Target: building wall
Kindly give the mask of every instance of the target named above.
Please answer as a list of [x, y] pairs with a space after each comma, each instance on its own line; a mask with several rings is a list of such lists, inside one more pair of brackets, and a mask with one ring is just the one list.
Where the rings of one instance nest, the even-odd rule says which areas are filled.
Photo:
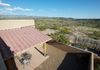
[[14, 28], [18, 28], [27, 26], [31, 26], [35, 27], [35, 21], [33, 20], [29, 20], [31, 19], [27, 20], [29, 19], [25, 20], [21, 19], [20, 20], [14, 19], [16, 20], [12, 19], [8, 19], [10, 20], [0, 20], [0, 30], [10, 29]]
[[0, 70], [7, 70], [5, 64], [1, 55], [1, 52], [0, 54]]

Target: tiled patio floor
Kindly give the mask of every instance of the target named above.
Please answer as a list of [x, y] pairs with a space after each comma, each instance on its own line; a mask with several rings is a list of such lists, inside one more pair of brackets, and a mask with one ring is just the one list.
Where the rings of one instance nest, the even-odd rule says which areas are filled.
[[34, 48], [32, 49], [31, 49], [27, 52], [30, 52], [32, 55], [32, 59], [31, 57], [30, 63], [29, 63], [25, 65], [21, 64], [21, 61], [20, 63], [17, 57], [15, 57], [16, 66], [18, 67], [18, 70], [33, 70], [47, 59], [49, 56], [44, 57], [46, 56], [44, 56], [40, 53]]

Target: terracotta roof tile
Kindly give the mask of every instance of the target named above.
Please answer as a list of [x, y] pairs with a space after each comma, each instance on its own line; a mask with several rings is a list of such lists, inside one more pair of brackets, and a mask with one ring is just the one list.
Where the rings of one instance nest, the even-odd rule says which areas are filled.
[[[4, 30], [0, 30], [0, 39], [1, 37], [2, 41], [0, 41], [1, 42], [3, 41], [6, 45], [6, 47], [9, 47], [11, 52], [13, 51], [14, 53], [15, 54], [28, 48], [33, 47], [38, 44], [43, 43], [47, 41], [51, 40], [51, 38], [43, 34], [36, 29], [31, 27], [23, 27], [25, 28], [12, 29]], [[3, 48], [4, 49], [3, 52], [7, 52], [7, 50]], [[0, 43], [0, 49], [2, 49], [1, 45], [2, 43]], [[8, 55], [6, 54], [8, 53], [4, 54], [4, 55]]]

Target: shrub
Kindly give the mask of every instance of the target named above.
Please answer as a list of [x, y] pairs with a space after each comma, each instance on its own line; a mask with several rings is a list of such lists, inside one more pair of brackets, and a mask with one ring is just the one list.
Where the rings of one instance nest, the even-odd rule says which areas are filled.
[[51, 37], [52, 37], [54, 41], [64, 44], [69, 44], [69, 40], [66, 38], [65, 38], [64, 34], [58, 33], [54, 33], [56, 34], [52, 34]]
[[88, 34], [89, 37], [94, 39], [99, 40], [100, 38], [100, 31], [95, 31], [91, 34]]
[[71, 33], [70, 32], [70, 30], [69, 29], [64, 27], [60, 27], [59, 29], [60, 33], [67, 34]]

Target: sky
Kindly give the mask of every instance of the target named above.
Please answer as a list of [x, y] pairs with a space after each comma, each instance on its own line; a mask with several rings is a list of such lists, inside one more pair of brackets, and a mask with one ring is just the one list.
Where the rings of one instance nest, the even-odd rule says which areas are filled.
[[0, 0], [0, 15], [23, 15], [34, 16], [38, 16], [53, 17], [60, 17], [75, 18], [100, 18], [100, 0]]

